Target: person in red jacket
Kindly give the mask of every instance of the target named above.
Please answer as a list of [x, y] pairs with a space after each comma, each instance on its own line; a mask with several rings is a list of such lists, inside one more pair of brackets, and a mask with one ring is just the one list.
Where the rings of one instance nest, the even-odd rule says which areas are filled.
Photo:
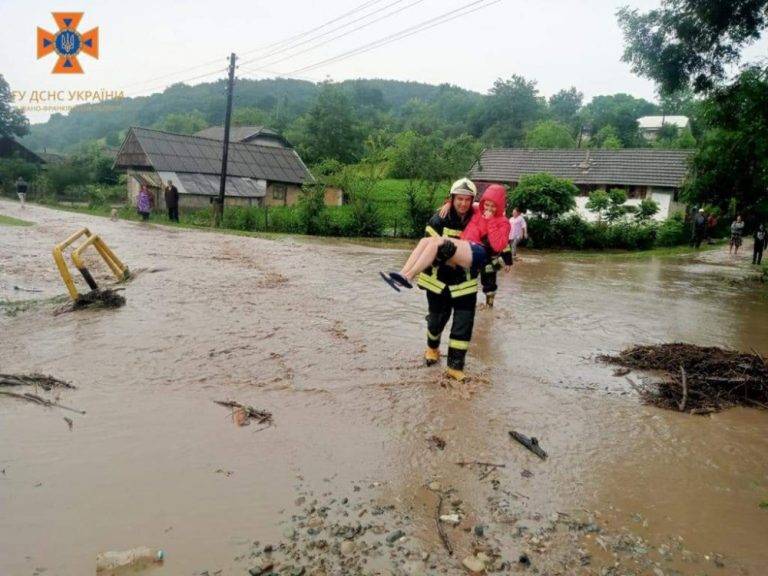
[[492, 184], [485, 191], [473, 216], [461, 234], [460, 239], [433, 237], [423, 238], [411, 254], [401, 272], [380, 273], [383, 279], [398, 292], [401, 287], [412, 288], [412, 283], [418, 274], [434, 264], [435, 262], [468, 269], [473, 277], [494, 257], [503, 251], [507, 245], [510, 229], [510, 225], [505, 215], [506, 190], [501, 184]]

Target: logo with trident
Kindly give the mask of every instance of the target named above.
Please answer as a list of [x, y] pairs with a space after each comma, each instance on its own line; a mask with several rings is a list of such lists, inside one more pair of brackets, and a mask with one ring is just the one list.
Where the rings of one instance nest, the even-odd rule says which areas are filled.
[[83, 70], [77, 56], [82, 52], [98, 60], [99, 48], [99, 31], [97, 27], [81, 34], [77, 28], [83, 16], [84, 12], [53, 12], [52, 15], [58, 27], [58, 31], [54, 34], [42, 28], [37, 27], [37, 59], [42, 58], [53, 52], [57, 53], [58, 58], [51, 73], [56, 74], [82, 74]]

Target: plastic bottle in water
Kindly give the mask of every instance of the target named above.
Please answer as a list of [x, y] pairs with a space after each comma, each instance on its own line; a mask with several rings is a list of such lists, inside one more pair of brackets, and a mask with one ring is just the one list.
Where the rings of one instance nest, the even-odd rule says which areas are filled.
[[154, 564], [163, 562], [164, 558], [164, 554], [163, 550], [146, 547], [139, 547], [128, 550], [122, 551], [109, 551], [97, 554], [96, 567], [97, 572], [103, 572], [119, 570], [125, 568], [141, 568], [148, 567]]

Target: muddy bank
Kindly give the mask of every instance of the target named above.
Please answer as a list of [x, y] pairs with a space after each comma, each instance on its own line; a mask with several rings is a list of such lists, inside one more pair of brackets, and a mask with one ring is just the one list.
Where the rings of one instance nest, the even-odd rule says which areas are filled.
[[[269, 544], [282, 569], [342, 571], [341, 545], [348, 540], [379, 573], [465, 573], [464, 559], [524, 573], [599, 574], [621, 562], [621, 574], [675, 574], [759, 573], [767, 563], [768, 515], [758, 506], [768, 495], [768, 424], [762, 411], [737, 407], [702, 420], [642, 405], [631, 385], [592, 358], [595, 350], [612, 355], [636, 342], [681, 341], [768, 353], [768, 313], [763, 293], [721, 282], [722, 273], [741, 275], [741, 266], [716, 253], [662, 260], [547, 259], [545, 253], [524, 258], [510, 275], [501, 275], [495, 309], [479, 311], [467, 367], [472, 379], [463, 387], [444, 381], [441, 366], [423, 367], [425, 301], [421, 293], [392, 295], [375, 275], [402, 262], [403, 252], [366, 246], [235, 237], [64, 214], [32, 206], [26, 214], [37, 226], [0, 232], [0, 286], [26, 286], [48, 299], [64, 292], [49, 255], [54, 242], [84, 224], [101, 235], [132, 270], [151, 269], [124, 286], [125, 307], [56, 315], [51, 302], [0, 315], [2, 373], [48, 373], [77, 385], [77, 391], [61, 390], [59, 402], [84, 410], [68, 432], [59, 410], [8, 399], [0, 402], [0, 542], [0, 573], [91, 574], [97, 552], [148, 545], [167, 551], [164, 571], [173, 574], [242, 574], [260, 565]], [[232, 413], [212, 401], [231, 399], [274, 415], [272, 427], [239, 426]], [[441, 516], [458, 516], [459, 524], [442, 523], [455, 554], [449, 556], [436, 529], [437, 482], [445, 497]], [[508, 437], [512, 428], [537, 437], [550, 456], [544, 462]], [[97, 261], [88, 264], [97, 280], [109, 287], [110, 272]], [[475, 461], [505, 465], [497, 468], [455, 464]], [[386, 537], [399, 529], [406, 534], [391, 546]], [[522, 553], [529, 556], [531, 568], [519, 566]], [[312, 544], [325, 539], [325, 553]]]

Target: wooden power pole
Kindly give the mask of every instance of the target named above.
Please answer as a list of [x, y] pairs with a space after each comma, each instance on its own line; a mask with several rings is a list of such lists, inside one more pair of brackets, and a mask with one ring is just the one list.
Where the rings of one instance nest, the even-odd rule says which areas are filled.
[[219, 195], [215, 209], [215, 223], [217, 227], [222, 225], [224, 208], [228, 155], [231, 117], [233, 94], [235, 66], [236, 56], [233, 52], [230, 56], [230, 60], [227, 91], [227, 101], [224, 128], [223, 149], [221, 170]]

